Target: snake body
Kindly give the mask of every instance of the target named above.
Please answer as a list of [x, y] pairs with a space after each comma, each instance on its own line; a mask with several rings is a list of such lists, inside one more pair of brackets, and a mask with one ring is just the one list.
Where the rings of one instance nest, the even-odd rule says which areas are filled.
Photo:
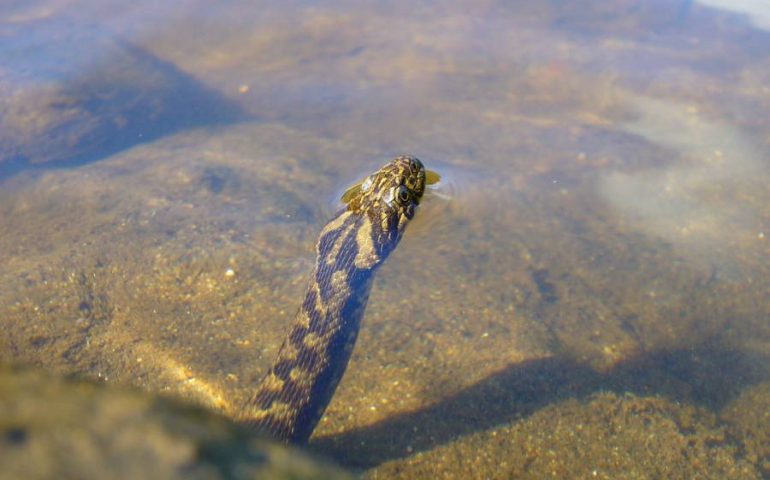
[[316, 261], [303, 302], [272, 366], [243, 410], [244, 423], [279, 440], [295, 443], [306, 442], [325, 411], [349, 361], [369, 295], [374, 273], [398, 244], [406, 226], [413, 217], [425, 188], [426, 171], [419, 159], [409, 156], [401, 156], [392, 160], [347, 193], [346, 205], [322, 228], [316, 246]]

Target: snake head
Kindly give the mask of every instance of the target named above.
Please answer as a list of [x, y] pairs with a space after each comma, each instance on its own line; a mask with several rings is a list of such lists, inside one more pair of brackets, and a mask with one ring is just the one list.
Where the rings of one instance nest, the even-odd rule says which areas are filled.
[[347, 190], [341, 199], [347, 204], [347, 209], [358, 214], [364, 214], [384, 231], [402, 233], [407, 222], [413, 218], [417, 206], [425, 190], [426, 180], [426, 171], [421, 161], [415, 157], [406, 155], [395, 158], [359, 183]]

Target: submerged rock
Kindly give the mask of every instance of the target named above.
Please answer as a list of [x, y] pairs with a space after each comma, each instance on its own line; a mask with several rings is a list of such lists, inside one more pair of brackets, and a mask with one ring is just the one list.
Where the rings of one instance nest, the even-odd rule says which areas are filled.
[[3, 32], [4, 44], [0, 51], [0, 137], [0, 179], [29, 168], [74, 166], [100, 160], [120, 151], [181, 131], [204, 126], [225, 125], [246, 119], [247, 115], [233, 102], [168, 61], [158, 57], [141, 45], [133, 44], [112, 31], [56, 19], [43, 18], [11, 23]]
[[97, 479], [114, 478], [214, 479], [221, 478], [293, 478], [348, 478], [347, 474], [299, 451], [249, 434], [227, 420], [197, 408], [129, 389], [111, 388], [91, 382], [55, 376], [34, 370], [0, 366], [0, 478], [23, 478], [28, 479], [61, 478]]

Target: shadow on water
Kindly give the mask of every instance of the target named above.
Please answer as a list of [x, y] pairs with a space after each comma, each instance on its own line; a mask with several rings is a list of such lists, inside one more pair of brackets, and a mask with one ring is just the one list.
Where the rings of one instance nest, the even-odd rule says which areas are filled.
[[360, 468], [371, 468], [388, 461], [400, 459], [449, 443], [457, 438], [506, 424], [535, 413], [548, 405], [572, 398], [585, 398], [597, 392], [610, 391], [623, 395], [629, 393], [644, 396], [657, 395], [681, 402], [696, 404], [717, 411], [739, 395], [745, 387], [767, 380], [770, 375], [758, 365], [764, 365], [744, 352], [724, 346], [716, 339], [694, 348], [654, 352], [621, 363], [609, 372], [599, 373], [570, 359], [552, 358], [533, 360], [510, 366], [440, 402], [418, 411], [401, 414], [363, 428], [315, 440], [311, 448], [334, 458], [343, 465]]
[[170, 62], [162, 59], [142, 47], [113, 39], [97, 45], [100, 50], [96, 61], [82, 71], [57, 73], [54, 84], [44, 83], [42, 87], [20, 88], [24, 112], [32, 111], [39, 117], [46, 118], [43, 129], [20, 122], [13, 124], [14, 118], [6, 119], [11, 125], [0, 124], [10, 137], [0, 132], [0, 181], [22, 171], [72, 167], [98, 161], [123, 150], [192, 128], [232, 124], [250, 119], [240, 106], [186, 73]]

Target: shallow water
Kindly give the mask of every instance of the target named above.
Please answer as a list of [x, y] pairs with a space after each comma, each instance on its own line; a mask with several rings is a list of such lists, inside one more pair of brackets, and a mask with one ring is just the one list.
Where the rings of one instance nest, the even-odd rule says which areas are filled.
[[174, 2], [100, 2], [43, 0], [0, 6], [0, 358], [129, 385], [185, 399], [233, 416], [274, 357], [296, 310], [312, 263], [314, 237], [335, 209], [340, 192], [397, 153], [413, 153], [444, 179], [424, 202], [397, 251], [379, 272], [350, 367], [309, 447], [371, 477], [520, 478], [761, 478], [770, 476], [770, 303], [770, 189], [770, 61], [766, 11], [751, 12], [751, 1], [727, 12], [715, 2], [570, 2], [334, 3]]

